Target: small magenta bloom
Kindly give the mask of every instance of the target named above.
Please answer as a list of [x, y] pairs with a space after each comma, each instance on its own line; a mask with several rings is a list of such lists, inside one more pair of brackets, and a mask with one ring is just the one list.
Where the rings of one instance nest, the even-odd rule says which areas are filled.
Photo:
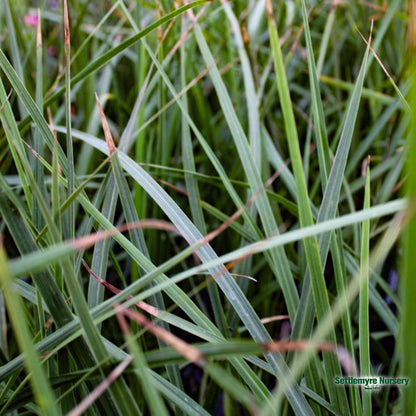
[[24, 19], [25, 23], [27, 26], [36, 27], [38, 24], [38, 18], [37, 14], [33, 14], [29, 13], [25, 15]]

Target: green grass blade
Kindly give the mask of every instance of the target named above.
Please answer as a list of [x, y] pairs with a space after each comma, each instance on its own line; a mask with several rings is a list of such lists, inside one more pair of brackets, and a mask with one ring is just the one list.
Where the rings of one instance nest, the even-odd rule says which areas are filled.
[[229, 3], [224, 3], [223, 7], [232, 28], [241, 63], [242, 70], [244, 78], [244, 88], [246, 100], [249, 134], [248, 133], [249, 142], [255, 164], [260, 167], [262, 158], [261, 151], [260, 124], [260, 118], [258, 108], [259, 106], [250, 62], [246, 51], [244, 47], [243, 37], [241, 31], [239, 23]]
[[[36, 49], [36, 103], [41, 111], [43, 108], [43, 50], [42, 45], [41, 22], [41, 15], [39, 10], [38, 13], [38, 19]], [[46, 195], [46, 191], [44, 183], [44, 173], [42, 164], [35, 157], [34, 164], [34, 172], [35, 180], [43, 195]], [[40, 230], [43, 225], [43, 220], [36, 200], [35, 199], [33, 209], [33, 218], [35, 226]], [[38, 154], [42, 156], [44, 152], [44, 144], [37, 129], [34, 131], [34, 149]]]
[[[359, 331], [360, 353], [360, 374], [367, 377], [371, 377], [370, 348], [369, 307], [369, 250], [370, 228], [370, 222], [367, 220], [363, 222], [362, 229], [361, 264], [361, 274], [362, 282], [360, 291], [359, 310]], [[371, 403], [372, 390], [362, 390], [362, 408], [363, 414], [371, 416], [372, 412]], [[370, 171], [367, 167], [366, 176], [366, 182], [364, 202], [364, 209], [370, 208]]]
[[[313, 119], [317, 146], [321, 185], [324, 192], [327, 184], [330, 167], [330, 151], [325, 120], [324, 111], [319, 83], [318, 69], [315, 63], [314, 53], [305, 1], [302, 0], [302, 13], [305, 31], [305, 36], [307, 48], [308, 58], [309, 77]], [[331, 252], [338, 294], [344, 292], [344, 281], [345, 269], [343, 265], [342, 239], [340, 235], [331, 235]], [[342, 324], [344, 336], [344, 343], [352, 355], [354, 355], [353, 338], [349, 311], [348, 310], [342, 320]], [[351, 405], [351, 409], [354, 414], [359, 404], [359, 395], [357, 389], [351, 389], [350, 393], [353, 399]], [[334, 11], [332, 9], [327, 23], [329, 28], [333, 25]], [[324, 50], [327, 46], [327, 38], [321, 45], [320, 57], [324, 55]], [[325, 262], [325, 255], [321, 252], [321, 260], [324, 267]], [[329, 36], [329, 33], [324, 33], [324, 38]]]
[[[412, 380], [410, 385], [403, 391], [402, 414], [416, 415], [416, 356], [414, 353], [414, 342], [416, 335], [416, 327], [414, 324], [414, 319], [416, 315], [416, 303], [414, 297], [416, 286], [415, 276], [416, 270], [415, 242], [414, 238], [416, 230], [416, 218], [414, 214], [414, 209], [416, 189], [416, 178], [414, 173], [416, 160], [416, 82], [414, 74], [416, 67], [416, 61], [414, 57], [414, 52], [416, 49], [416, 37], [414, 28], [409, 31], [409, 50], [410, 54], [409, 73], [411, 85], [409, 101], [412, 109], [412, 112], [409, 123], [409, 144], [408, 157], [406, 169], [407, 174], [406, 185], [406, 193], [409, 199], [409, 205], [408, 209], [409, 221], [406, 228], [402, 244], [404, 250], [402, 264], [402, 275], [400, 291], [402, 308], [399, 341], [398, 347], [401, 355], [400, 366], [400, 376], [408, 377]], [[414, 4], [411, 4], [409, 19], [414, 19], [416, 15], [416, 9]]]
[[[25, 80], [23, 70], [23, 65], [21, 55], [21, 49], [18, 44], [16, 28], [13, 20], [11, 4], [10, 0], [3, 0], [4, 10], [5, 14], [8, 33], [7, 39], [10, 44], [11, 58], [13, 65], [16, 69], [16, 71], [25, 86]], [[18, 105], [20, 114], [23, 118], [27, 116], [27, 112], [19, 96], [18, 99]]]
[[[74, 191], [75, 173], [74, 166], [74, 159], [72, 138], [71, 129], [72, 121], [71, 107], [72, 109], [71, 98], [71, 71], [70, 67], [71, 57], [71, 49], [70, 30], [67, 0], [64, 0], [63, 12], [64, 14], [64, 37], [65, 73], [65, 109], [66, 131], [66, 148], [67, 170], [68, 185], [67, 192], [70, 196]], [[74, 238], [75, 234], [75, 210], [73, 204], [71, 204], [65, 213], [63, 218], [65, 227], [63, 231], [66, 238]]]
[[[106, 274], [108, 266], [110, 245], [111, 241], [107, 239], [98, 242], [95, 246], [91, 266], [91, 270], [97, 275], [106, 280]], [[114, 178], [110, 176], [105, 182], [107, 191], [101, 209], [102, 214], [112, 223], [114, 220], [115, 212], [118, 199], [118, 196], [116, 191]], [[101, 303], [104, 298], [104, 287], [98, 283], [95, 279], [91, 278], [90, 277], [88, 289], [88, 306], [92, 308]]]
[[2, 107], [2, 111], [0, 113], [0, 120], [3, 126], [7, 126], [5, 133], [7, 140], [10, 153], [11, 152], [17, 171], [22, 182], [23, 190], [27, 199], [29, 206], [32, 206], [33, 202], [32, 196], [30, 192], [26, 177], [23, 170], [22, 164], [18, 155], [16, 147], [20, 149], [22, 155], [26, 156], [23, 145], [20, 133], [10, 105], [8, 96], [6, 93], [2, 79], [0, 79], [0, 99]]
[[141, 385], [144, 395], [148, 401], [151, 415], [155, 415], [167, 416], [169, 413], [157, 389], [154, 381], [148, 371], [148, 368], [143, 353], [140, 348], [133, 335], [129, 331], [125, 336], [130, 352], [133, 357], [133, 362], [138, 380]]
[[[206, 234], [207, 232], [201, 205], [200, 202], [201, 197], [199, 192], [197, 179], [193, 174], [196, 170], [195, 166], [194, 153], [192, 146], [191, 131], [186, 117], [184, 114], [188, 112], [188, 103], [186, 94], [185, 93], [182, 99], [182, 104], [185, 111], [182, 114], [182, 139], [183, 159], [183, 163], [185, 171], [185, 179], [187, 191], [189, 195], [189, 203], [194, 223], [199, 229], [202, 234]], [[183, 43], [180, 50], [181, 54], [181, 78], [182, 88], [185, 88], [186, 84], [186, 49]]]
[[318, 73], [315, 62], [313, 49], [305, 0], [302, 0], [302, 14], [305, 31], [305, 35], [308, 57], [308, 67], [310, 86], [311, 91], [312, 111], [314, 123], [314, 129], [318, 151], [319, 165], [321, 173], [321, 180], [324, 188], [326, 187], [326, 183], [330, 166], [330, 153], [323, 107], [318, 77]]

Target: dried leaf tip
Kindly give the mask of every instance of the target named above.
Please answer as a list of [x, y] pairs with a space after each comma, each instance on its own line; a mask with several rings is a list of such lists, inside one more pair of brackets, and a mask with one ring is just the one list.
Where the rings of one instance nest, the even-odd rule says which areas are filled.
[[65, 45], [69, 46], [70, 44], [70, 33], [69, 22], [68, 9], [67, 0], [64, 0], [64, 25], [65, 41]]
[[367, 174], [368, 169], [369, 171], [370, 166], [371, 158], [372, 160], [371, 155], [369, 155], [363, 160], [361, 168], [361, 174], [364, 178]]
[[374, 27], [374, 19], [371, 19], [370, 26], [370, 33], [368, 42], [370, 46], [372, 42], [373, 31]]
[[116, 151], [116, 150], [109, 126], [107, 121], [98, 96], [96, 92], [95, 94], [96, 101], [99, 109], [100, 117], [102, 122], [105, 138], [109, 151], [110, 155]]
[[267, 16], [269, 19], [273, 19], [274, 15], [273, 13], [273, 9], [271, 0], [266, 0], [266, 12]]
[[37, 31], [37, 38], [36, 45], [37, 49], [38, 49], [42, 47], [42, 43], [41, 26], [41, 16], [40, 9], [38, 9], [38, 14]]

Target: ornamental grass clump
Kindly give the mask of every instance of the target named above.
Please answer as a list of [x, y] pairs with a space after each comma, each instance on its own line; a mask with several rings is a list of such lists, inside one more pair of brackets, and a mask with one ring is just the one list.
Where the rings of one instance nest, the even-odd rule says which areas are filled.
[[187, 1], [37, 2], [4, 0], [0, 9], [0, 415], [92, 415], [415, 415], [414, 307], [414, 161], [413, 8], [398, 0], [388, 2], [242, 1]]

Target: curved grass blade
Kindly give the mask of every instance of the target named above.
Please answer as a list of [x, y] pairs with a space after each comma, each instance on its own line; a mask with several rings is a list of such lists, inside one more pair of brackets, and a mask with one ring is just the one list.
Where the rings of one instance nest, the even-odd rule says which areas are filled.
[[[44, 352], [58, 344], [60, 339], [67, 339], [72, 334], [73, 334], [79, 324], [78, 320], [76, 318], [74, 322], [70, 323], [50, 336], [48, 340], [41, 341], [38, 345], [39, 351]], [[133, 293], [135, 289], [140, 287], [137, 282], [121, 293], [112, 298], [108, 301], [91, 311], [92, 315], [96, 320], [98, 316], [102, 317], [99, 319], [106, 319], [101, 315], [106, 311], [113, 310], [112, 306], [114, 301], [120, 302], [128, 298]], [[18, 357], [6, 365], [0, 368], [0, 381], [21, 365], [21, 358]], [[183, 273], [175, 278], [173, 278], [163, 284], [158, 284], [159, 288], [154, 288], [159, 290], [163, 287], [167, 287], [171, 285], [176, 281], [181, 280], [199, 271], [192, 270]], [[403, 210], [406, 205], [405, 201], [398, 201], [389, 209], [393, 208], [392, 212]], [[138, 297], [132, 298], [131, 302], [127, 302], [125, 306], [129, 306], [145, 298], [149, 295], [147, 293], [143, 293]], [[341, 297], [337, 304], [337, 313], [341, 315], [345, 304], [344, 297]], [[368, 210], [370, 215], [363, 217], [366, 218], [373, 218], [377, 217], [373, 207]], [[113, 236], [122, 244], [121, 234], [117, 234]], [[389, 240], [391, 232], [386, 238], [385, 241], [389, 241], [389, 247], [393, 243]], [[213, 265], [224, 262], [222, 258], [219, 258]], [[106, 222], [103, 216], [101, 219], [102, 226]], [[353, 295], [348, 291], [349, 298], [351, 301]], [[350, 214], [347, 217], [351, 218], [358, 213]], [[322, 224], [318, 224], [312, 227], [317, 227], [322, 228]], [[18, 271], [16, 267], [12, 267], [15, 274]], [[351, 287], [356, 290], [356, 281]], [[276, 238], [282, 239], [286, 235], [281, 235]], [[65, 252], [61, 246], [61, 251], [58, 256]], [[82, 333], [79, 331], [74, 333], [78, 336]], [[360, 221], [364, 218], [356, 218], [356, 221]], [[332, 228], [321, 230], [324, 232], [328, 231]], [[381, 254], [377, 253], [377, 258], [378, 260]], [[126, 241], [123, 246], [127, 249], [127, 248]], [[383, 253], [388, 249], [383, 249], [382, 253]], [[37, 256], [33, 256], [32, 262]], [[66, 246], [64, 250], [69, 250]], [[19, 261], [15, 261], [17, 266]], [[10, 265], [13, 266], [13, 260]], [[375, 211], [380, 212], [377, 208]], [[336, 220], [332, 220], [329, 222], [333, 222]], [[395, 235], [398, 234], [397, 229]], [[302, 238], [302, 236], [298, 236], [298, 238]], [[345, 221], [346, 225], [349, 223]], [[211, 266], [208, 263], [207, 266]]]

